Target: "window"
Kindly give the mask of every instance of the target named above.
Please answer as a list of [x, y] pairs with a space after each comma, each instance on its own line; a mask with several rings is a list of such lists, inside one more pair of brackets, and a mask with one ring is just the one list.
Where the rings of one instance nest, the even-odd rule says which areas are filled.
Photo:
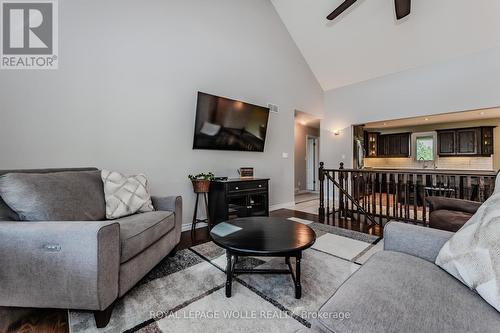
[[416, 140], [416, 159], [419, 161], [433, 161], [434, 159], [434, 140], [433, 136], [426, 136], [424, 137], [417, 137]]

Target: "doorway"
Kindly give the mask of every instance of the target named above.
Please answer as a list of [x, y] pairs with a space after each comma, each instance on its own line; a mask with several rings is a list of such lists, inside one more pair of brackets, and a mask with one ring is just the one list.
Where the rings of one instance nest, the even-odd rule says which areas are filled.
[[[320, 159], [319, 155], [320, 135], [320, 118], [304, 112], [296, 111], [295, 114], [295, 148], [294, 146], [295, 166], [294, 170], [295, 176], [295, 203], [313, 204], [319, 197], [318, 171]], [[317, 210], [315, 207], [312, 211]]]

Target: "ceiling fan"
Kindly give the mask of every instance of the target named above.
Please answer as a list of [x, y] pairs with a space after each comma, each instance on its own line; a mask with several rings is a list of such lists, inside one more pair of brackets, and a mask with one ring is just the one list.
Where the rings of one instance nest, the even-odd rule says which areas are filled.
[[[411, 8], [411, 0], [395, 0], [395, 6], [396, 16], [398, 20], [403, 18], [410, 14]], [[331, 13], [327, 17], [328, 20], [333, 20], [350, 7], [358, 0], [346, 0], [341, 4]]]

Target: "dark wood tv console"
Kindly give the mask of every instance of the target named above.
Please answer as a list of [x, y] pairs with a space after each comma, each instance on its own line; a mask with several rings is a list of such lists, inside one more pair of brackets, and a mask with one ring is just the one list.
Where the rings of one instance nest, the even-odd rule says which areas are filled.
[[263, 178], [251, 178], [247, 179], [241, 178], [218, 181], [212, 181], [210, 185], [209, 198], [209, 208], [211, 223], [216, 224], [220, 222], [235, 218], [257, 216], [269, 216], [269, 179]]

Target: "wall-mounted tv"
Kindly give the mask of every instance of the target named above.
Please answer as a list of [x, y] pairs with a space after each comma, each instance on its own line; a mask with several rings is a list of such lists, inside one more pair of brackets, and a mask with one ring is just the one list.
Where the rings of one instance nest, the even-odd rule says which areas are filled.
[[268, 124], [269, 112], [269, 108], [263, 107], [209, 94], [198, 92], [197, 108], [196, 115], [193, 149], [233, 150], [240, 151], [248, 151], [263, 152]]

